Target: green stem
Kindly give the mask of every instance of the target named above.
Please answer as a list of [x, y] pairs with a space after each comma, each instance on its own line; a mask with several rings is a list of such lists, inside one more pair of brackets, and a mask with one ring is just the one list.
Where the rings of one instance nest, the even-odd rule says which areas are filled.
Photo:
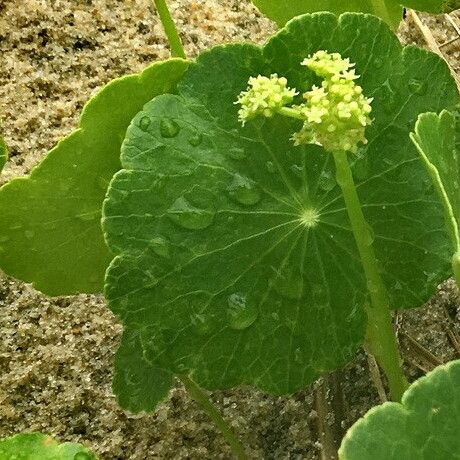
[[172, 56], [176, 57], [180, 57], [186, 60], [186, 55], [179, 35], [176, 27], [168, 8], [165, 0], [153, 0], [155, 6], [157, 10], [165, 32], [169, 42]]
[[392, 323], [388, 295], [379, 271], [377, 261], [373, 247], [373, 238], [363, 213], [348, 161], [347, 153], [343, 151], [333, 152], [336, 168], [337, 181], [341, 188], [362, 264], [365, 273], [371, 301], [367, 309], [368, 327], [366, 340], [370, 349], [387, 376], [390, 389], [391, 398], [396, 401], [400, 401], [404, 391], [408, 388], [408, 383], [401, 369], [401, 360]]
[[231, 428], [222, 417], [216, 407], [212, 403], [201, 388], [192, 380], [187, 376], [181, 375], [177, 377], [181, 380], [190, 396], [196, 401], [207, 414], [218, 428], [220, 429], [224, 437], [230, 446], [233, 453], [238, 460], [249, 460], [249, 458], [246, 454], [243, 446]]

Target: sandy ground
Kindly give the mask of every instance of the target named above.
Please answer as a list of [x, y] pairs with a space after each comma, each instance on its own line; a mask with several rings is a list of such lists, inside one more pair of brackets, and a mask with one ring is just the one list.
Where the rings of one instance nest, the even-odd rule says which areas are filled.
[[[228, 448], [207, 418], [179, 385], [154, 415], [131, 416], [120, 410], [111, 392], [112, 360], [122, 329], [99, 296], [83, 296], [49, 299], [27, 286], [0, 274], [0, 437], [23, 431], [37, 430], [57, 436], [62, 440], [82, 442], [96, 451], [102, 459], [206, 459], [231, 458]], [[148, 0], [0, 0], [0, 113], [6, 140], [10, 147], [11, 159], [0, 182], [27, 173], [59, 139], [75, 127], [82, 107], [91, 94], [114, 77], [139, 71], [152, 61], [167, 58], [169, 54], [160, 24], [150, 10]], [[321, 449], [317, 431], [318, 411], [314, 401], [318, 385], [290, 397], [271, 397], [249, 388], [213, 394], [213, 398], [249, 448], [251, 459], [318, 459]], [[260, 43], [275, 30], [274, 25], [260, 16], [248, 1], [226, 0], [182, 0], [171, 2], [172, 12], [178, 23], [189, 57], [216, 43], [249, 40]], [[409, 374], [415, 379], [437, 362], [459, 357], [451, 335], [460, 332], [460, 322], [458, 296], [452, 282], [447, 282], [427, 307], [398, 315], [398, 328]], [[331, 426], [338, 423], [345, 428], [380, 400], [370, 380], [367, 357], [363, 354], [333, 378], [340, 379], [345, 396], [341, 420], [335, 420], [332, 414], [326, 417]], [[425, 18], [439, 43], [452, 40], [458, 32], [443, 18]], [[458, 41], [442, 48], [452, 66], [459, 71], [460, 46]], [[410, 23], [400, 29], [404, 42], [424, 42]], [[429, 356], [411, 342], [411, 337], [428, 349], [433, 356]]]

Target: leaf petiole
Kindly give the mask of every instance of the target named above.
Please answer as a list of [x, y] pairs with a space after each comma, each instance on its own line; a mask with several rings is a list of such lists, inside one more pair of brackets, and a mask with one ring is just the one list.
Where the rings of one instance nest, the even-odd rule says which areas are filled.
[[333, 153], [336, 169], [336, 179], [342, 191], [353, 232], [366, 278], [371, 301], [366, 310], [368, 317], [367, 341], [370, 349], [383, 369], [388, 379], [391, 397], [395, 401], [400, 401], [404, 392], [408, 387], [408, 383], [401, 369], [401, 360], [392, 326], [388, 295], [378, 269], [377, 261], [373, 247], [373, 238], [368, 224], [365, 219], [349, 165], [346, 151], [338, 151]]
[[169, 42], [172, 56], [181, 58], [186, 59], [186, 55], [179, 35], [175, 24], [173, 20], [165, 0], [152, 0], [157, 10], [165, 32]]

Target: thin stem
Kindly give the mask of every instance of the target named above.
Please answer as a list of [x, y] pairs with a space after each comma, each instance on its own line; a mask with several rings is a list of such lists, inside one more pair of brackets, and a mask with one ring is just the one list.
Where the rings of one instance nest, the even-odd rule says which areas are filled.
[[236, 435], [226, 421], [222, 417], [217, 409], [209, 399], [203, 390], [192, 380], [187, 376], [181, 375], [177, 377], [181, 380], [190, 396], [197, 402], [215, 424], [221, 431], [224, 437], [230, 446], [233, 453], [238, 460], [249, 460], [249, 458], [246, 454], [243, 446]]
[[153, 2], [156, 7], [166, 35], [168, 39], [170, 45], [171, 51], [172, 56], [176, 57], [180, 57], [186, 60], [186, 55], [179, 35], [176, 27], [169, 10], [165, 0], [153, 0]]
[[289, 107], [283, 107], [278, 110], [278, 113], [285, 116], [303, 121], [305, 121], [305, 116], [300, 113], [300, 111]]
[[379, 271], [377, 261], [373, 247], [373, 238], [368, 224], [365, 219], [353, 179], [346, 151], [333, 152], [336, 168], [337, 181], [342, 190], [347, 210], [365, 274], [371, 301], [367, 308], [368, 326], [366, 339], [369, 347], [387, 376], [390, 389], [391, 398], [396, 401], [400, 401], [404, 391], [408, 388], [408, 383], [401, 369], [401, 359], [398, 349], [390, 312], [388, 295]]

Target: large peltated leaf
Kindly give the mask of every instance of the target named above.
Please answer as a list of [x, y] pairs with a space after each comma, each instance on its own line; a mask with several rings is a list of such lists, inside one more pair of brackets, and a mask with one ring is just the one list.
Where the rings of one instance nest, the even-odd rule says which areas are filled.
[[460, 438], [459, 434], [460, 420], [460, 361], [454, 361], [437, 368], [411, 385], [403, 396], [401, 403], [388, 402], [372, 409], [347, 432], [339, 451], [339, 459], [345, 460], [460, 460]]
[[379, 16], [395, 28], [402, 21], [403, 6], [431, 13], [439, 13], [452, 11], [460, 7], [460, 3], [456, 0], [450, 2], [445, 0], [376, 0], [335, 0], [253, 0], [253, 2], [260, 10], [265, 15], [276, 22], [280, 25], [284, 24], [293, 17], [306, 13], [311, 13], [321, 11], [329, 11], [337, 14], [350, 11], [369, 13]]
[[151, 65], [144, 72], [115, 80], [102, 89], [84, 108], [80, 123], [80, 128], [59, 143], [32, 172], [29, 177], [14, 179], [0, 189], [0, 267], [8, 274], [25, 281], [33, 283], [36, 288], [50, 295], [70, 294], [80, 292], [98, 292], [102, 290], [104, 273], [112, 257], [105, 244], [100, 226], [100, 218], [103, 199], [112, 176], [120, 167], [119, 157], [121, 144], [130, 121], [146, 102], [156, 95], [173, 91], [187, 66], [185, 61], [176, 59]]
[[122, 169], [112, 181], [104, 208], [103, 226], [109, 246], [117, 254], [106, 275], [106, 294], [110, 307], [130, 330], [139, 330], [144, 356], [150, 366], [174, 373], [189, 372], [200, 385], [210, 389], [249, 383], [271, 392], [286, 393], [303, 387], [321, 374], [349, 360], [363, 339], [365, 284], [341, 194], [335, 181], [332, 158], [317, 146], [294, 147], [290, 138], [300, 122], [280, 117], [250, 121], [243, 129], [237, 119], [236, 96], [246, 88], [249, 76], [276, 73], [286, 76], [290, 85], [304, 91], [318, 80], [300, 61], [320, 48], [339, 53], [355, 62], [366, 95], [374, 97], [374, 122], [367, 132], [369, 143], [354, 162], [353, 169], [364, 211], [373, 228], [375, 248], [394, 308], [419, 306], [449, 272], [449, 238], [445, 230], [441, 206], [408, 135], [420, 111], [439, 110], [457, 102], [456, 86], [445, 63], [437, 55], [412, 47], [404, 49], [381, 20], [360, 14], [333, 15], [323, 12], [294, 19], [263, 48], [250, 45], [223, 45], [201, 55], [185, 74], [178, 94], [155, 97], [132, 121], [122, 149]]
[[2, 136], [0, 134], [0, 172], [1, 172], [6, 163], [8, 156], [7, 147], [5, 142]]
[[68, 443], [59, 444], [52, 437], [39, 433], [24, 433], [0, 440], [0, 460], [96, 460], [97, 457], [82, 445], [75, 443]]

